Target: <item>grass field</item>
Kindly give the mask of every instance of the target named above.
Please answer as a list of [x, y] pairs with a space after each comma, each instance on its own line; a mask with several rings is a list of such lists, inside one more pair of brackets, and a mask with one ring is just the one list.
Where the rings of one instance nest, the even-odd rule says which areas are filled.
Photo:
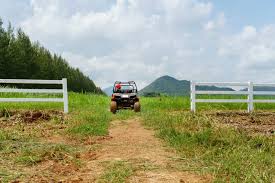
[[[179, 170], [211, 175], [214, 182], [274, 182], [275, 160], [274, 131], [268, 135], [223, 124], [220, 119], [211, 114], [221, 110], [229, 113], [233, 111], [243, 111], [247, 108], [245, 104], [198, 104], [199, 112], [195, 114], [189, 113], [189, 97], [141, 98], [142, 112], [137, 114], [130, 111], [121, 111], [114, 115], [109, 112], [109, 98], [104, 96], [85, 94], [70, 93], [69, 98], [69, 114], [64, 116], [54, 111], [62, 111], [62, 104], [54, 103], [29, 103], [25, 104], [15, 103], [0, 103], [0, 180], [4, 182], [15, 180], [34, 180], [52, 176], [56, 173], [43, 169], [46, 163], [55, 162], [60, 167], [68, 167], [76, 172], [80, 167], [85, 166], [82, 156], [101, 147], [96, 142], [98, 136], [108, 136], [108, 130], [111, 121], [135, 118], [140, 118], [146, 128], [154, 129], [157, 136], [176, 150], [180, 157], [174, 166]], [[101, 182], [123, 182], [134, 173], [131, 166], [125, 162], [119, 162], [108, 165], [100, 178]], [[28, 111], [36, 110], [42, 110], [44, 116], [50, 115], [49, 120], [29, 122], [24, 120]], [[275, 118], [275, 104], [258, 104], [256, 109], [270, 113], [272, 119]], [[243, 115], [244, 118], [262, 118], [259, 114]], [[41, 177], [32, 177], [33, 169], [41, 171]], [[8, 95], [4, 97], [21, 97], [17, 94]], [[46, 94], [39, 97], [47, 97]], [[66, 172], [62, 176], [66, 176]]]
[[[274, 136], [268, 137], [260, 135], [251, 134], [231, 128], [220, 126], [218, 121], [213, 120], [207, 115], [203, 113], [192, 114], [188, 111], [189, 103], [187, 99], [183, 100], [179, 98], [166, 98], [156, 102], [156, 99], [146, 99], [144, 102], [144, 111], [143, 116], [145, 125], [152, 127], [157, 130], [158, 136], [166, 141], [175, 148], [182, 154], [183, 163], [181, 168], [203, 172], [210, 172], [214, 175], [216, 182], [224, 182], [228, 181], [233, 182], [272, 182], [272, 176], [274, 176], [275, 165], [274, 158]], [[203, 104], [198, 107], [209, 111], [216, 110], [242, 110], [246, 109], [246, 105], [228, 104], [224, 105], [218, 104]], [[270, 105], [269, 110], [275, 107]], [[259, 109], [266, 106], [258, 106]]]

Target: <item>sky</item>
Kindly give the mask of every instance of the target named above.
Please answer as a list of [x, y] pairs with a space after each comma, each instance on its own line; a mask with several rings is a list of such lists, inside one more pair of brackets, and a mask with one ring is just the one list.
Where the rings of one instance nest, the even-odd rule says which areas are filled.
[[111, 86], [114, 81], [119, 80], [125, 81], [130, 80], [136, 81], [140, 89], [160, 76], [169, 75], [179, 79], [202, 81], [240, 81], [275, 82], [275, 0], [269, 0], [147, 0], [0, 0], [0, 15], [6, 26], [10, 21], [15, 28], [22, 28], [30, 37], [32, 41], [38, 41], [52, 52], [59, 54], [65, 58], [73, 67], [77, 67], [92, 79], [99, 86], [103, 88]]

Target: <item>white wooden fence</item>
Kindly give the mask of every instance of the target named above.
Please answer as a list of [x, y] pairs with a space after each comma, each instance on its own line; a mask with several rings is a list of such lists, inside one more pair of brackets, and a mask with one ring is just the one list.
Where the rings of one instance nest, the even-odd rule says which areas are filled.
[[67, 80], [68, 79], [64, 78], [61, 80], [35, 80], [15, 79], [0, 79], [0, 85], [1, 83], [8, 84], [47, 84], [62, 85], [62, 89], [20, 89], [4, 88], [0, 88], [0, 93], [42, 93], [63, 94], [63, 98], [0, 98], [0, 102], [63, 102], [64, 104], [64, 113], [68, 113], [69, 112], [68, 107], [68, 99], [67, 84]]
[[[271, 96], [275, 96], [275, 92], [273, 91], [254, 91], [254, 87], [261, 86], [275, 87], [275, 83], [264, 83], [242, 82], [196, 82], [192, 81], [191, 84], [191, 111], [194, 112], [196, 111], [196, 103], [247, 103], [248, 105], [248, 112], [253, 112], [254, 108], [254, 103], [275, 103], [275, 100], [270, 100], [254, 99], [254, 96], [257, 95]], [[196, 86], [222, 86], [241, 87], [249, 89], [246, 91], [210, 91], [196, 90]], [[196, 98], [196, 94], [204, 95], [202, 94], [211, 95], [243, 95], [247, 96], [247, 99], [198, 99]]]

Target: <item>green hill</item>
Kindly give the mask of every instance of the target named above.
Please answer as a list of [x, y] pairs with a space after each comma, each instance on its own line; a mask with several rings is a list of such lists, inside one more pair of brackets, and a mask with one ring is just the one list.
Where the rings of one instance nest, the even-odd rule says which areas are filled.
[[[157, 79], [149, 85], [144, 88], [140, 91], [140, 95], [147, 96], [151, 96], [161, 94], [172, 96], [182, 96], [189, 95], [190, 93], [190, 81], [184, 80], [178, 80], [172, 77], [168, 76], [163, 76]], [[200, 90], [207, 90], [226, 91], [235, 91], [231, 88], [225, 88], [213, 86], [199, 86], [201, 87], [196, 87]]]
[[[256, 86], [255, 88], [254, 86], [254, 91], [275, 91], [275, 87], [265, 86]], [[249, 89], [246, 88], [244, 89], [240, 90], [242, 91], [246, 91]]]

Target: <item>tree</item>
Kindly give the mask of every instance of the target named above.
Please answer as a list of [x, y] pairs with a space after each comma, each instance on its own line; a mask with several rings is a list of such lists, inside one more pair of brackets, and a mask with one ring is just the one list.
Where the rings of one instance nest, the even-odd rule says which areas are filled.
[[[0, 18], [0, 78], [21, 79], [50, 79], [59, 80], [63, 78], [68, 78], [68, 88], [70, 91], [81, 92], [86, 92], [103, 93], [100, 89], [96, 87], [94, 83], [90, 78], [86, 76], [78, 69], [73, 68], [68, 64], [66, 60], [57, 54], [53, 54], [48, 50], [39, 44], [38, 42], [32, 43], [29, 37], [20, 29], [15, 33], [10, 23], [6, 31], [4, 28], [2, 20]], [[28, 87], [32, 87], [30, 84]]]

